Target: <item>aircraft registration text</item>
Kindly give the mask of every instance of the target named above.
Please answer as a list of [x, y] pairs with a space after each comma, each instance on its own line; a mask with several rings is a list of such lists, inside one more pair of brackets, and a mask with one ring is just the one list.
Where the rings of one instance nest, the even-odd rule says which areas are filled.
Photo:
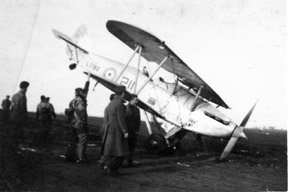
[[87, 62], [86, 65], [87, 67], [93, 70], [98, 71], [100, 70], [100, 65], [99, 67], [96, 63], [92, 62]]

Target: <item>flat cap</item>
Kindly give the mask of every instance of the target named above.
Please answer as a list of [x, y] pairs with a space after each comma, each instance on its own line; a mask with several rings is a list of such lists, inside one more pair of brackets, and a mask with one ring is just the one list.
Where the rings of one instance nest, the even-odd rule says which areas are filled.
[[25, 81], [22, 81], [20, 84], [20, 89], [24, 89], [28, 87], [29, 86], [29, 82]]
[[115, 94], [120, 95], [123, 93], [125, 93], [126, 89], [126, 87], [124, 86], [117, 86], [115, 89]]

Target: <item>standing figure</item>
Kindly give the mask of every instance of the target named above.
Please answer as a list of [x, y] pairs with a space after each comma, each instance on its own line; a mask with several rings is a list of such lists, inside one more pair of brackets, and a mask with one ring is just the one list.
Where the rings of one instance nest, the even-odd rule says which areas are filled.
[[11, 101], [9, 100], [10, 96], [8, 95], [5, 97], [7, 98], [2, 101], [2, 105], [1, 105], [3, 110], [2, 113], [3, 123], [6, 124], [9, 119], [9, 115], [10, 111]]
[[41, 101], [40, 102], [37, 106], [36, 111], [36, 120], [40, 122], [42, 130], [41, 129], [42, 134], [42, 138], [41, 138], [44, 143], [46, 143], [49, 135], [50, 127], [49, 119], [51, 115], [50, 112], [49, 104], [46, 101], [46, 99], [44, 95], [43, 94], [40, 98]]
[[130, 101], [129, 102], [126, 106], [126, 119], [129, 137], [128, 140], [128, 145], [130, 154], [126, 159], [124, 163], [125, 166], [135, 166], [135, 164], [133, 161], [133, 157], [136, 145], [137, 139], [137, 135], [139, 131], [140, 127], [141, 120], [140, 115], [140, 111], [136, 104], [137, 104], [138, 100], [137, 95], [131, 95]]
[[25, 126], [26, 123], [28, 118], [27, 107], [27, 102], [26, 93], [29, 86], [29, 82], [26, 81], [22, 81], [20, 84], [20, 88], [19, 92], [18, 92], [12, 96], [11, 113], [11, 121], [13, 125], [13, 129], [12, 129], [15, 141], [15, 143], [18, 147], [19, 141], [24, 142], [24, 129], [23, 125]]
[[[101, 167], [104, 168], [105, 167], [105, 163], [103, 162], [105, 162], [105, 158], [102, 154], [102, 151], [101, 153], [101, 159], [97, 162], [99, 162], [101, 163]], [[103, 123], [100, 130], [100, 133], [102, 137], [102, 141], [103, 140], [105, 131], [105, 127], [106, 128], [104, 123]], [[109, 98], [110, 102], [114, 99], [115, 94], [113, 93], [112, 93]]]
[[112, 101], [108, 105], [105, 109], [104, 114], [103, 127], [104, 125], [104, 133], [102, 141], [102, 146], [101, 153], [104, 157], [105, 161], [105, 167], [109, 175], [116, 175], [118, 170], [119, 166], [123, 164], [124, 158], [129, 155], [129, 150], [127, 141], [128, 135], [128, 131], [126, 123], [125, 115], [124, 94], [126, 89], [125, 86], [118, 86], [115, 90], [115, 95]]
[[[86, 81], [84, 89], [80, 88], [76, 88], [75, 91], [75, 98], [70, 102], [69, 107], [70, 115], [69, 119], [73, 126], [73, 133], [77, 136], [74, 140], [74, 142], [77, 142], [77, 162], [80, 163], [85, 163], [87, 162], [86, 153], [85, 155], [88, 139], [88, 134], [89, 132], [87, 124], [88, 117], [87, 112], [87, 101], [86, 99], [88, 94], [89, 88], [89, 83], [90, 75], [89, 73], [88, 80], [89, 81]], [[72, 157], [66, 157], [70, 159]]]
[[52, 118], [53, 116], [56, 120], [56, 114], [54, 109], [54, 105], [53, 107], [52, 103], [50, 103], [50, 97], [46, 97], [46, 102], [49, 106], [50, 114], [49, 118], [49, 122], [50, 126], [52, 122]]

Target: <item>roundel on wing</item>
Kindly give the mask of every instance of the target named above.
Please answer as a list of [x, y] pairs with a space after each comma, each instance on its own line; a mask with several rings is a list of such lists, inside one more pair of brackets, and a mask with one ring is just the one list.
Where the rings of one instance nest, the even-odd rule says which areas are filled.
[[107, 68], [104, 72], [104, 76], [105, 78], [110, 80], [114, 80], [114, 79], [116, 76], [116, 70], [113, 68]]

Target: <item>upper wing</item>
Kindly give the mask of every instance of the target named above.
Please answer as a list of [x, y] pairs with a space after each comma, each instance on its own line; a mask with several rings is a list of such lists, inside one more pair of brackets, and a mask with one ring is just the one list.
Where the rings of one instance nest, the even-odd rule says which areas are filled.
[[116, 21], [109, 20], [106, 25], [108, 30], [119, 39], [135, 51], [136, 45], [141, 45], [143, 49], [142, 55], [147, 61], [152, 62], [159, 64], [162, 62], [165, 57], [169, 56], [173, 59], [168, 59], [163, 66], [164, 69], [172, 73], [177, 75], [182, 83], [196, 91], [203, 85], [203, 88], [200, 96], [214, 103], [226, 108], [230, 108], [228, 106], [212, 88], [203, 80], [189, 67], [162, 41], [155, 36], [141, 29], [125, 23]]

